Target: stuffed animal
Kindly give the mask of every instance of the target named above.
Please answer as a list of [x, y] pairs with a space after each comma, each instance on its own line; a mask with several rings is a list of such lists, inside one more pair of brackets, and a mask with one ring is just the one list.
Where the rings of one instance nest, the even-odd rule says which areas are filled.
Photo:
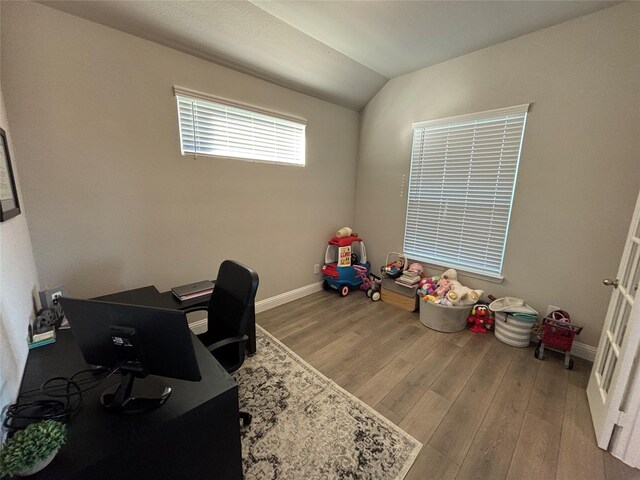
[[475, 290], [471, 289], [469, 292], [469, 299], [472, 300], [477, 303], [481, 299], [484, 294], [484, 290]]
[[443, 277], [437, 283], [437, 287], [434, 293], [439, 298], [443, 298], [449, 291], [452, 287], [454, 285], [450, 281]]
[[421, 280], [418, 285], [418, 295], [422, 296], [429, 295], [436, 290], [436, 284], [432, 278], [428, 277]]
[[407, 271], [414, 272], [420, 275], [421, 276], [423, 276], [424, 272], [424, 267], [419, 263], [413, 263], [408, 267]]
[[457, 279], [457, 271], [454, 269], [448, 269], [446, 270], [445, 270], [441, 276], [441, 277], [450, 281], [456, 281]]
[[397, 278], [401, 275], [404, 270], [404, 259], [398, 259], [390, 263], [385, 266], [381, 267], [381, 273], [385, 276], [392, 278]]
[[451, 281], [452, 287], [447, 294], [447, 298], [451, 301], [452, 305], [471, 305], [477, 303], [483, 294], [483, 290], [474, 290], [461, 284], [457, 281]]
[[430, 294], [431, 295], [426, 295], [422, 298], [426, 302], [438, 303], [438, 302], [440, 299], [434, 295]]
[[336, 233], [336, 237], [338, 238], [342, 238], [352, 236], [357, 236], [357, 234], [354, 234], [352, 229], [349, 227], [341, 227]]
[[469, 330], [476, 333], [486, 333], [488, 328], [491, 328], [494, 322], [493, 314], [486, 304], [475, 304], [467, 320], [471, 326]]
[[[467, 299], [468, 294], [470, 289], [459, 282], [454, 280], [455, 281], [450, 281], [451, 287], [446, 294], [446, 296], [453, 305], [464, 304]], [[475, 303], [474, 301], [469, 304]]]

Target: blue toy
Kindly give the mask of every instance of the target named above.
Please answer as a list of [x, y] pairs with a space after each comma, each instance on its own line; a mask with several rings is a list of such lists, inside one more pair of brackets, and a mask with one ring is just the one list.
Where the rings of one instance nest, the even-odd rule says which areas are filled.
[[323, 285], [323, 289], [328, 290], [333, 289], [338, 291], [341, 296], [347, 296], [351, 288], [361, 286], [363, 282], [363, 278], [368, 278], [370, 266], [366, 256], [366, 249], [363, 240], [356, 235], [353, 234], [346, 237], [334, 237], [329, 240], [327, 249], [325, 255], [325, 263], [322, 269], [322, 273], [324, 278]]

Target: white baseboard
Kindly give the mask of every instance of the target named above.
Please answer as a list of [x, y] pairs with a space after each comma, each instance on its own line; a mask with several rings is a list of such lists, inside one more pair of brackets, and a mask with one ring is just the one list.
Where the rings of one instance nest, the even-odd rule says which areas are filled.
[[319, 282], [312, 284], [287, 292], [256, 302], [256, 313], [260, 313], [276, 307], [318, 292], [322, 290], [322, 282]]
[[209, 319], [205, 318], [192, 322], [189, 323], [189, 327], [192, 331], [194, 334], [198, 335], [206, 332], [207, 330], [207, 322], [208, 320]]
[[583, 343], [574, 341], [572, 345], [571, 354], [577, 357], [585, 359], [593, 362], [595, 359], [597, 348]]
[[[256, 313], [260, 313], [276, 307], [307, 296], [322, 290], [322, 282], [318, 282], [256, 302]], [[577, 357], [585, 359], [594, 362], [597, 348], [580, 342], [574, 341], [572, 347], [571, 354]], [[207, 328], [207, 319], [205, 318], [191, 323], [189, 325], [192, 331], [197, 334], [204, 333]]]
[[[255, 305], [256, 313], [260, 313], [276, 307], [307, 296], [322, 290], [322, 282], [318, 282], [259, 301]], [[204, 333], [207, 329], [207, 319], [205, 318], [190, 323], [189, 326], [195, 334], [199, 334]]]

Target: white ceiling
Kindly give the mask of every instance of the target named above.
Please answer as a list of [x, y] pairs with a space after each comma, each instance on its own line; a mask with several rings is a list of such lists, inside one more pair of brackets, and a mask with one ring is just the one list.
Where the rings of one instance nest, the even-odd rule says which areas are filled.
[[55, 0], [39, 2], [54, 8], [194, 55], [355, 110], [360, 110], [390, 78], [410, 72], [589, 13], [611, 6], [619, 2], [601, 1], [275, 1], [256, 0], [218, 1], [169, 1]]

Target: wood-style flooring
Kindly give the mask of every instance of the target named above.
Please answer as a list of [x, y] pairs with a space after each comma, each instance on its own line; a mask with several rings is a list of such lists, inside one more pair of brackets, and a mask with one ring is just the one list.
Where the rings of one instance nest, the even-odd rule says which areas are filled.
[[613, 480], [640, 479], [640, 471], [630, 468], [596, 446], [585, 390], [592, 364], [576, 358], [574, 370], [564, 370], [561, 356], [550, 353], [544, 361], [534, 359], [532, 348], [514, 348], [500, 342], [491, 334], [474, 334], [466, 330], [451, 334], [437, 332], [422, 326], [417, 313], [410, 313], [380, 301], [374, 303], [358, 290], [343, 298], [336, 293], [323, 291], [258, 314], [257, 322], [313, 366], [419, 440], [424, 445], [406, 480], [447, 479], [568, 479]]

